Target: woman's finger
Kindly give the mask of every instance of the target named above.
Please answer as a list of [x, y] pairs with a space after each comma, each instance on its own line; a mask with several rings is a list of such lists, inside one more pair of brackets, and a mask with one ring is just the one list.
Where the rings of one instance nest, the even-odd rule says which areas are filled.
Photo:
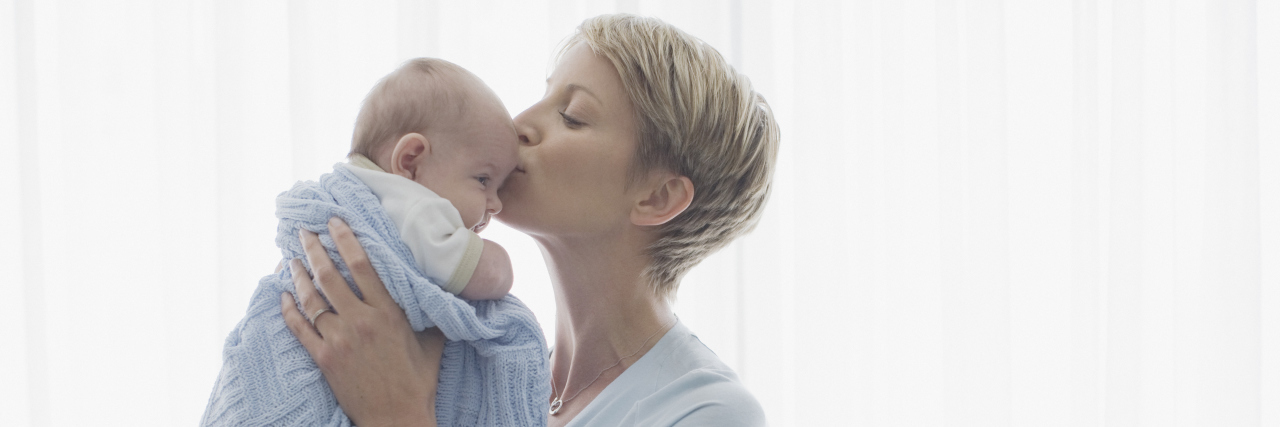
[[300, 240], [308, 262], [311, 266], [318, 289], [327, 297], [329, 302], [338, 312], [352, 309], [360, 302], [346, 285], [346, 281], [339, 272], [320, 241], [316, 234], [304, 229], [299, 229]]
[[353, 278], [364, 297], [366, 303], [374, 306], [383, 307], [388, 303], [394, 304], [394, 302], [372, 266], [366, 253], [348, 225], [338, 217], [332, 217], [328, 223], [329, 231], [342, 258], [350, 270]]
[[319, 324], [321, 319], [315, 319], [311, 317], [320, 312], [319, 311], [330, 307], [329, 303], [320, 296], [300, 260], [296, 259], [290, 261], [290, 267], [295, 290], [301, 305], [303, 320], [308, 320], [308, 324], [312, 326], [318, 332], [323, 335], [323, 330]]
[[415, 334], [420, 346], [433, 361], [438, 362], [442, 355], [445, 344], [447, 339], [439, 328], [438, 327], [427, 328], [420, 332], [416, 332]]
[[304, 346], [314, 360], [323, 348], [323, 339], [300, 312], [298, 310], [294, 299], [289, 293], [283, 292], [281, 298], [281, 304], [282, 314], [286, 324], [293, 334]]

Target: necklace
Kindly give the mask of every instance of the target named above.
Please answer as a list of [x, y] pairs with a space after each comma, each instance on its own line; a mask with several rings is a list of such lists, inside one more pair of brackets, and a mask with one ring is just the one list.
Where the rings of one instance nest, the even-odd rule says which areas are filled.
[[[631, 354], [620, 359], [612, 365], [599, 372], [594, 379], [585, 386], [581, 387], [577, 392], [567, 399], [562, 399], [563, 393], [557, 394], [554, 378], [552, 378], [551, 383], [553, 390], [553, 396], [557, 396], [550, 402], [549, 415], [556, 415], [564, 403], [575, 398], [584, 390], [589, 387], [602, 376], [603, 373], [619, 365], [624, 360], [631, 357], [640, 352], [650, 340], [660, 332], [668, 329], [675, 324], [674, 320], [666, 326], [651, 334], [637, 350]], [[566, 380], [566, 387], [568, 385]]]

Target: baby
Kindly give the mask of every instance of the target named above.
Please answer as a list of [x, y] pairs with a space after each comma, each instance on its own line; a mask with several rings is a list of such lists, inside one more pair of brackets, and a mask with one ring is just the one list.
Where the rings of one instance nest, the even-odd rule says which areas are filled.
[[454, 64], [439, 59], [419, 58], [408, 62], [380, 81], [367, 96], [357, 119], [348, 169], [373, 190], [413, 255], [421, 272], [446, 290], [467, 300], [503, 298], [513, 285], [510, 258], [501, 246], [477, 235], [503, 207], [496, 191], [517, 164], [517, 139], [512, 120], [499, 98], [476, 76]]
[[[276, 198], [278, 225], [276, 241], [285, 260], [303, 257], [298, 231], [304, 228], [327, 238], [326, 222], [338, 216], [352, 228], [388, 291], [402, 308], [415, 331], [437, 326], [449, 340], [442, 358], [436, 405], [439, 425], [544, 425], [550, 389], [545, 339], [533, 313], [509, 292], [513, 283], [510, 259], [502, 247], [477, 235], [502, 207], [496, 191], [517, 165], [518, 140], [512, 121], [501, 101], [479, 78], [456, 65], [437, 59], [413, 59], [382, 79], [367, 96], [357, 118], [349, 160], [316, 181], [299, 182]], [[223, 364], [203, 416], [202, 425], [350, 425], [309, 354], [285, 326], [280, 307], [281, 293], [293, 291], [291, 269], [262, 278], [245, 316], [230, 333], [223, 348]], [[336, 267], [347, 275], [345, 263]]]

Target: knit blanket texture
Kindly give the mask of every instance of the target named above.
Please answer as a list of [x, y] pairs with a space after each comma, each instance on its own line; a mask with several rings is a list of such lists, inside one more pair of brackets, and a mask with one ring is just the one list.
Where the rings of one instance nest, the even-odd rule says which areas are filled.
[[[328, 232], [327, 223], [331, 217], [339, 217], [351, 227], [390, 294], [403, 309], [414, 331], [437, 326], [448, 339], [442, 357], [435, 409], [439, 426], [546, 426], [550, 389], [547, 344], [533, 313], [514, 295], [491, 301], [465, 301], [433, 284], [415, 265], [414, 258], [374, 193], [342, 163], [316, 181], [299, 182], [276, 198], [278, 225], [276, 242], [286, 263], [293, 258], [306, 259], [297, 236], [300, 228], [315, 232], [352, 291], [360, 295]], [[351, 420], [343, 413], [317, 365], [285, 325], [280, 307], [280, 293], [294, 291], [290, 270], [286, 269], [261, 279], [246, 314], [225, 340], [222, 365], [201, 422], [202, 426], [351, 426]]]

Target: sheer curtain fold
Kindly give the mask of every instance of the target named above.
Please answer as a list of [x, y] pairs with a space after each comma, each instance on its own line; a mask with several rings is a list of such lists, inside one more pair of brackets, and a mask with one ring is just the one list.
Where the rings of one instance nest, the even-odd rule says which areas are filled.
[[[550, 0], [543, 2], [381, 0], [359, 3], [294, 1], [0, 0], [0, 201], [0, 342], [0, 410], [15, 425], [83, 425], [124, 418], [142, 426], [196, 423], [219, 365], [221, 345], [260, 277], [275, 267], [273, 197], [298, 179], [314, 179], [344, 157], [358, 105], [371, 84], [408, 57], [440, 55], [483, 77], [515, 114], [540, 99], [554, 49], [583, 18], [619, 10], [661, 17], [716, 47], [770, 102], [784, 133], [771, 201], [756, 231], [709, 258], [685, 278], [676, 307], [683, 320], [738, 373], [764, 406], [772, 425], [1275, 425], [1280, 419], [1280, 224], [1280, 3], [1243, 0], [1077, 0], [1062, 2], [971, 0], [818, 2], [770, 0]], [[528, 238], [499, 224], [485, 233], [511, 252], [519, 279], [514, 290], [548, 326], [555, 317], [548, 279], [537, 248]]]

